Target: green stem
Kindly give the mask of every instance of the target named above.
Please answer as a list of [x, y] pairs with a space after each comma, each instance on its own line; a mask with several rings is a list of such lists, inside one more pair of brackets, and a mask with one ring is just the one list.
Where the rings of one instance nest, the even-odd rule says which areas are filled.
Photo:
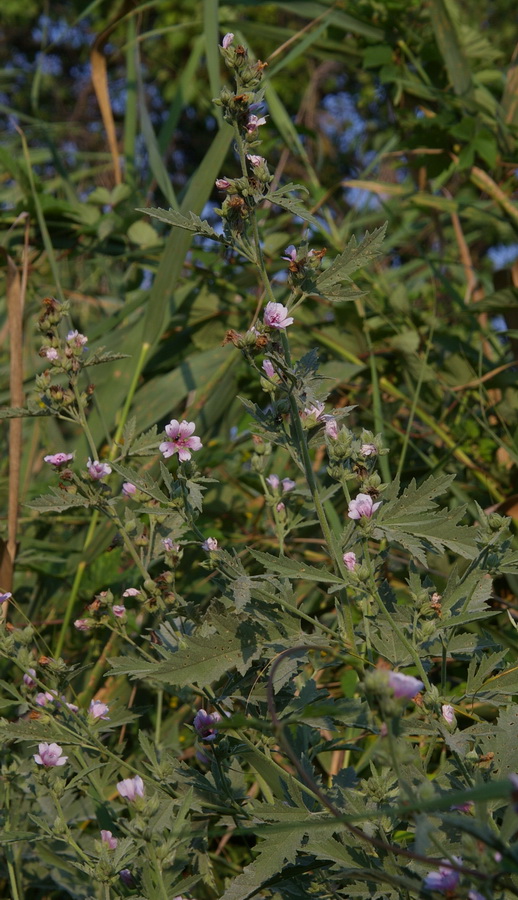
[[104, 510], [105, 514], [115, 524], [123, 539], [126, 548], [132, 557], [140, 572], [145, 580], [150, 580], [150, 576], [137, 551], [121, 520], [117, 514]]
[[161, 727], [162, 718], [163, 702], [163, 696], [164, 692], [162, 688], [157, 691], [157, 706], [156, 711], [155, 734], [155, 743], [158, 745], [160, 741]]
[[[88, 564], [86, 560], [81, 559], [78, 564], [74, 578], [61, 628], [54, 652], [54, 658], [60, 658], [65, 639], [69, 626], [85, 569]], [[99, 511], [95, 510], [90, 521], [83, 547], [83, 556], [92, 541], [99, 517]]]
[[77, 404], [77, 414], [78, 420], [82, 428], [90, 448], [90, 452], [92, 453], [92, 460], [97, 460], [97, 450], [96, 445], [86, 419], [82, 403], [75, 379], [71, 383], [72, 388]]
[[381, 597], [378, 590], [376, 596], [377, 601], [385, 617], [391, 626], [394, 632], [405, 647], [411, 656], [423, 682], [427, 690], [431, 690], [431, 684], [422, 663], [417, 651], [392, 616]]
[[119, 443], [124, 429], [134, 396], [147, 354], [150, 348], [151, 344], [147, 342], [143, 342], [124, 405], [121, 414], [113, 440], [113, 442], [108, 459], [113, 460], [117, 454]]
[[156, 849], [153, 844], [149, 844], [150, 856], [156, 873], [159, 891], [159, 896], [164, 900], [169, 900], [163, 877], [162, 867], [156, 853]]

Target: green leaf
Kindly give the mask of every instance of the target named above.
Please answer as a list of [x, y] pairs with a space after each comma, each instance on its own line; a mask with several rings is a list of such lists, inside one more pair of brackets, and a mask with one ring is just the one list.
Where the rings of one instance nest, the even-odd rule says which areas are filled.
[[71, 493], [54, 488], [51, 488], [51, 494], [43, 495], [31, 501], [25, 503], [26, 506], [39, 512], [51, 512], [49, 511], [61, 512], [67, 509], [76, 507], [89, 507], [95, 504], [87, 498], [78, 494]]
[[111, 462], [112, 467], [123, 477], [125, 481], [133, 483], [138, 489], [164, 504], [170, 505], [170, 498], [162, 491], [153, 477], [146, 472], [139, 473], [117, 462]]
[[471, 72], [461, 39], [459, 28], [459, 12], [454, 0], [431, 0], [429, 8], [432, 23], [437, 43], [444, 60], [453, 89], [458, 96], [466, 97], [472, 92], [472, 85]]
[[337, 301], [358, 297], [358, 290], [350, 288], [346, 291], [340, 286], [342, 282], [352, 283], [350, 275], [364, 266], [381, 253], [387, 225], [385, 224], [371, 233], [367, 232], [362, 242], [358, 245], [355, 237], [353, 236], [344, 251], [335, 257], [330, 266], [318, 275], [316, 282], [316, 287], [321, 295]]
[[191, 212], [186, 216], [172, 209], [167, 210], [152, 208], [147, 209], [138, 209], [137, 211], [145, 213], [166, 223], [203, 236], [208, 237], [215, 241], [222, 243], [227, 243], [222, 235], [218, 235], [217, 233], [208, 222]]
[[297, 185], [290, 184], [267, 194], [266, 198], [270, 201], [296, 216], [301, 218], [320, 230], [322, 224], [307, 209], [303, 202], [297, 198], [286, 196], [288, 192], [296, 190], [304, 190], [307, 194], [307, 189]]
[[250, 552], [255, 559], [263, 564], [268, 571], [274, 573], [293, 579], [298, 579], [329, 584], [335, 584], [344, 585], [343, 579], [325, 569], [320, 569], [308, 565], [300, 561], [291, 560], [284, 557], [276, 557], [270, 554], [259, 551], [250, 550]]
[[54, 414], [47, 408], [37, 410], [28, 408], [11, 407], [0, 409], [0, 419], [23, 418], [27, 417], [50, 416]]

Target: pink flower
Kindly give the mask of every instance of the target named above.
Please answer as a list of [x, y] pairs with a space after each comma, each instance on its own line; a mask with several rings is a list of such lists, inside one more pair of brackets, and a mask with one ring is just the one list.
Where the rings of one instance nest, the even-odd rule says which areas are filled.
[[317, 421], [322, 418], [325, 408], [325, 404], [318, 401], [317, 403], [305, 408], [301, 414], [301, 417], [304, 419], [314, 417]]
[[0, 592], [0, 604], [5, 602], [12, 598], [12, 593], [10, 592]]
[[291, 479], [287, 478], [286, 478], [282, 480], [282, 487], [284, 492], [289, 492], [295, 488], [296, 486], [296, 482]]
[[374, 512], [378, 509], [382, 502], [383, 501], [379, 501], [374, 504], [371, 496], [363, 493], [359, 493], [356, 498], [350, 501], [348, 508], [348, 517], [355, 520], [362, 518], [371, 518]]
[[57, 698], [55, 694], [48, 691], [44, 692], [38, 692], [35, 696], [34, 700], [35, 704], [41, 707], [45, 707], [49, 702], [55, 702]]
[[115, 850], [118, 844], [118, 839], [112, 835], [111, 831], [102, 829], [100, 833], [102, 842], [106, 844], [110, 850]]
[[361, 453], [364, 457], [368, 457], [376, 455], [378, 451], [376, 447], [373, 443], [364, 443], [361, 447]]
[[293, 317], [288, 316], [288, 309], [284, 306], [282, 304], [271, 301], [267, 304], [264, 313], [264, 323], [271, 328], [278, 329], [282, 329], [287, 327], [292, 324], [294, 320]]
[[94, 480], [100, 480], [111, 473], [112, 469], [109, 464], [100, 462], [97, 460], [92, 461], [89, 456], [87, 463], [87, 469], [90, 476]]
[[43, 352], [43, 353], [48, 360], [54, 361], [58, 359], [59, 357], [58, 351], [54, 348], [50, 347], [52, 348], [45, 348]]
[[460, 811], [466, 813], [470, 813], [473, 807], [473, 801], [468, 801], [462, 804], [452, 805], [450, 808], [451, 811]]
[[39, 753], [34, 755], [34, 759], [37, 764], [45, 766], [47, 768], [61, 766], [65, 764], [68, 759], [68, 756], [62, 756], [62, 748], [56, 743], [40, 743], [38, 746]]
[[121, 605], [113, 605], [112, 608], [112, 612], [116, 617], [120, 618], [124, 617], [126, 613], [126, 609], [124, 605], [120, 604]]
[[23, 681], [29, 688], [33, 688], [35, 685], [34, 677], [36, 676], [36, 672], [34, 668], [29, 668], [27, 673], [23, 674]]
[[278, 476], [274, 474], [272, 474], [265, 479], [272, 489], [274, 490], [278, 489], [280, 482], [280, 480]]
[[166, 552], [173, 552], [177, 553], [181, 550], [180, 544], [176, 543], [170, 538], [162, 538], [162, 544]]
[[265, 160], [262, 156], [253, 154], [247, 154], [247, 158], [250, 162], [252, 166], [257, 167], [261, 166], [265, 161]]
[[262, 365], [262, 367], [265, 372], [267, 377], [271, 379], [275, 377], [275, 371], [274, 367], [272, 363], [269, 359], [264, 359]]
[[62, 696], [61, 700], [65, 701], [65, 704], [68, 709], [73, 712], [76, 713], [78, 712], [79, 708], [78, 706], [72, 703], [68, 702], [66, 702], [64, 696]]
[[285, 509], [285, 505], [281, 500], [276, 506], [276, 511], [280, 513], [284, 511]]
[[212, 537], [208, 537], [201, 545], [204, 550], [209, 551], [216, 551], [218, 548], [218, 540]]
[[222, 44], [223, 49], [228, 49], [228, 48], [232, 43], [234, 39], [234, 34], [232, 33], [228, 33], [223, 37]]
[[218, 733], [217, 729], [213, 726], [222, 719], [218, 711], [211, 714], [207, 713], [204, 709], [200, 709], [194, 718], [193, 725], [198, 735], [207, 741], [211, 741], [215, 739]]
[[52, 455], [48, 455], [44, 457], [44, 461], [58, 469], [63, 465], [73, 460], [74, 458], [74, 453], [68, 454], [63, 452], [59, 452]]
[[86, 345], [88, 341], [88, 337], [80, 333], [76, 330], [70, 330], [68, 333], [66, 338], [68, 342], [73, 342], [76, 347], [81, 347]]
[[[454, 890], [457, 886], [460, 879], [460, 873], [450, 868], [449, 860], [441, 860], [445, 865], [439, 867], [438, 871], [429, 873], [425, 878], [422, 885], [429, 890], [434, 890], [443, 893]], [[462, 859], [453, 855], [452, 860], [459, 865], [462, 865]]]
[[257, 130], [259, 126], [266, 124], [266, 118], [257, 116], [252, 114], [249, 117], [247, 125], [247, 133], [252, 134]]
[[357, 565], [357, 561], [356, 554], [351, 551], [343, 554], [343, 560], [346, 566], [349, 571], [354, 571]]
[[88, 619], [84, 618], [79, 618], [74, 621], [74, 627], [79, 631], [87, 632], [90, 628], [90, 623]]
[[296, 261], [297, 255], [297, 251], [294, 245], [289, 245], [285, 251], [286, 255], [280, 258], [291, 262]]
[[126, 496], [130, 496], [134, 495], [137, 491], [137, 487], [133, 484], [129, 482], [122, 483], [122, 493]]
[[191, 459], [191, 451], [197, 451], [203, 446], [199, 437], [193, 435], [196, 426], [194, 422], [188, 422], [184, 420], [180, 423], [174, 418], [165, 428], [166, 433], [170, 440], [163, 442], [158, 446], [165, 459], [177, 453], [181, 462], [187, 461]]
[[144, 784], [141, 776], [135, 775], [134, 777], [125, 779], [117, 783], [117, 789], [121, 797], [126, 798], [129, 802], [134, 802], [137, 797], [144, 797]]
[[231, 182], [229, 179], [225, 178], [219, 178], [215, 180], [215, 185], [218, 190], [229, 190], [227, 189], [231, 186]]
[[109, 711], [109, 706], [101, 701], [92, 699], [90, 703], [89, 710], [89, 714], [95, 719], [100, 718], [108, 721], [109, 717], [107, 714]]
[[454, 707], [449, 704], [444, 704], [441, 708], [441, 712], [443, 717], [447, 724], [451, 725], [455, 719], [455, 714]]
[[128, 588], [123, 592], [122, 596], [125, 597], [134, 597], [140, 595], [141, 591], [135, 588]]
[[[468, 893], [468, 900], [486, 900], [485, 896], [479, 892], [475, 890], [470, 890]], [[495, 856], [497, 855], [496, 853]]]
[[412, 676], [407, 676], [398, 672], [391, 671], [388, 676], [388, 683], [394, 693], [395, 699], [413, 699], [417, 693], [423, 689], [424, 685], [422, 681]]
[[338, 436], [338, 425], [335, 419], [331, 416], [328, 418], [326, 418], [325, 425], [325, 432], [328, 437], [333, 440], [336, 440]]

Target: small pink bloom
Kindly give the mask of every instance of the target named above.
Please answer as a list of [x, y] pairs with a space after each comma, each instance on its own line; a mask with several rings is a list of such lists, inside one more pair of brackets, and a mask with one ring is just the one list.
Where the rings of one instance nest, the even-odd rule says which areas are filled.
[[118, 844], [118, 839], [112, 835], [111, 831], [102, 829], [100, 833], [102, 842], [106, 844], [110, 850], [115, 850]]
[[278, 329], [283, 329], [294, 323], [293, 317], [288, 316], [288, 309], [282, 304], [271, 301], [267, 305], [264, 312], [264, 323], [271, 328]]
[[90, 476], [93, 480], [100, 480], [113, 472], [109, 464], [100, 462], [97, 460], [92, 461], [89, 456], [87, 463], [87, 469]]
[[191, 451], [197, 451], [203, 446], [199, 437], [193, 435], [196, 426], [194, 422], [188, 422], [184, 419], [181, 423], [174, 419], [165, 427], [166, 434], [171, 440], [163, 442], [158, 446], [165, 459], [177, 453], [181, 462], [191, 460]]
[[198, 735], [207, 741], [211, 741], [215, 739], [218, 733], [217, 729], [213, 726], [222, 719], [218, 711], [211, 714], [207, 713], [204, 709], [200, 709], [194, 718], [193, 725]]
[[35, 696], [34, 701], [37, 705], [41, 707], [45, 707], [49, 703], [53, 703], [57, 701], [57, 695], [53, 692], [48, 691], [44, 692], [38, 692]]
[[378, 451], [376, 447], [373, 443], [364, 443], [361, 447], [361, 453], [364, 457], [368, 457], [376, 455]]
[[333, 417], [328, 417], [325, 422], [325, 432], [328, 437], [333, 440], [336, 440], [338, 436], [338, 425], [336, 421]]
[[66, 707], [71, 711], [75, 713], [77, 713], [79, 709], [79, 707], [75, 704], [66, 701], [64, 696], [63, 695], [61, 699], [65, 702]]
[[74, 627], [79, 631], [87, 632], [90, 628], [90, 623], [88, 619], [84, 618], [79, 618], [74, 621]]
[[272, 489], [274, 490], [278, 489], [280, 482], [280, 480], [278, 476], [274, 474], [272, 474], [265, 479]]
[[247, 158], [250, 162], [253, 167], [258, 167], [265, 163], [265, 159], [262, 156], [254, 154], [247, 154]]
[[35, 687], [35, 683], [34, 679], [36, 675], [36, 672], [34, 668], [29, 668], [27, 673], [23, 674], [23, 682], [30, 688]]
[[423, 689], [424, 685], [422, 681], [412, 676], [407, 676], [398, 672], [391, 671], [388, 676], [388, 683], [394, 693], [395, 699], [413, 699], [417, 693]]
[[281, 501], [276, 505], [276, 509], [278, 513], [285, 511], [285, 504]]
[[228, 49], [228, 48], [232, 43], [234, 39], [234, 34], [232, 33], [228, 33], [223, 37], [222, 44], [223, 49]]
[[275, 377], [275, 371], [274, 367], [272, 363], [269, 359], [264, 359], [262, 365], [262, 367], [265, 372], [267, 377], [271, 379]]
[[266, 124], [266, 118], [257, 116], [252, 114], [249, 117], [247, 125], [247, 133], [252, 134], [257, 130], [259, 126]]
[[307, 418], [314, 417], [318, 422], [323, 416], [325, 408], [325, 404], [322, 402], [318, 402], [309, 407], [305, 408], [301, 414], [301, 418], [305, 419]]
[[170, 538], [162, 538], [162, 544], [166, 552], [173, 552], [177, 553], [181, 550], [180, 544], [176, 543]]
[[116, 617], [120, 618], [124, 617], [126, 613], [126, 609], [124, 605], [120, 604], [118, 605], [113, 605], [112, 608], [112, 612]]
[[362, 518], [371, 518], [374, 512], [378, 509], [382, 502], [383, 501], [379, 501], [374, 504], [371, 496], [363, 493], [359, 493], [356, 498], [350, 501], [348, 508], [348, 517], [355, 520]]
[[62, 748], [56, 743], [40, 743], [38, 746], [39, 753], [34, 755], [34, 759], [37, 764], [45, 766], [47, 768], [61, 766], [65, 764], [68, 759], [68, 756], [62, 756]]
[[63, 452], [59, 452], [55, 454], [44, 456], [44, 461], [58, 469], [65, 464], [73, 460], [74, 458], [74, 453], [68, 454]]
[[0, 604], [3, 603], [12, 598], [12, 593], [10, 592], [0, 592]]
[[209, 551], [216, 551], [218, 548], [218, 540], [212, 537], [208, 537], [201, 545], [204, 550]]
[[468, 801], [462, 804], [452, 805], [450, 808], [451, 811], [458, 811], [462, 812], [467, 813], [471, 812], [473, 805], [473, 801]]
[[349, 571], [354, 571], [357, 565], [357, 561], [356, 554], [351, 551], [343, 554], [343, 560], [346, 566]]
[[225, 178], [219, 178], [215, 180], [215, 185], [218, 190], [229, 190], [227, 189], [231, 186], [231, 182], [229, 179]]
[[297, 255], [297, 251], [294, 245], [289, 245], [285, 251], [286, 256], [280, 257], [283, 259], [291, 262], [296, 261]]
[[43, 352], [45, 356], [48, 360], [53, 361], [57, 360], [59, 358], [59, 354], [56, 348], [46, 348]]
[[292, 491], [296, 486], [296, 482], [291, 479], [287, 478], [286, 478], [282, 480], [282, 487], [284, 492], [286, 493]]
[[[467, 895], [468, 899], [469, 900], [486, 900], [486, 897], [481, 893], [476, 890], [470, 890]], [[496, 853], [495, 856], [497, 855]]]
[[[460, 879], [460, 873], [450, 868], [448, 860], [443, 860], [444, 865], [439, 867], [438, 871], [431, 872], [425, 878], [422, 885], [429, 890], [433, 890], [444, 893], [454, 890], [457, 886]], [[462, 865], [462, 859], [453, 855], [452, 860], [459, 865]]]
[[81, 347], [86, 345], [88, 341], [88, 337], [80, 333], [76, 330], [72, 330], [68, 332], [66, 340], [69, 342], [73, 342], [76, 347]]
[[107, 714], [109, 711], [109, 706], [101, 701], [92, 699], [90, 703], [89, 710], [89, 714], [95, 719], [100, 718], [108, 721], [109, 717]]
[[141, 594], [141, 591], [135, 588], [128, 588], [123, 592], [122, 596], [125, 597], [133, 597], [137, 596]]
[[455, 719], [455, 712], [453, 706], [449, 704], [444, 704], [441, 708], [441, 712], [443, 717], [447, 724], [451, 725]]
[[125, 798], [131, 802], [135, 801], [137, 797], [144, 797], [144, 784], [140, 775], [135, 775], [134, 777], [125, 779], [117, 783], [117, 789], [121, 797]]
[[137, 491], [137, 487], [133, 484], [129, 482], [122, 483], [122, 493], [126, 496], [130, 496], [134, 495]]

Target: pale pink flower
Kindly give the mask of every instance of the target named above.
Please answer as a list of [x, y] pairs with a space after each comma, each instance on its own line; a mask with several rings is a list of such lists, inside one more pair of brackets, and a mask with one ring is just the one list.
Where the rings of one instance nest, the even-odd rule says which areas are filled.
[[36, 675], [36, 672], [34, 668], [29, 668], [27, 673], [23, 674], [23, 681], [29, 688], [33, 688], [35, 685], [34, 679]]
[[110, 850], [115, 850], [118, 844], [118, 839], [112, 835], [111, 831], [102, 829], [100, 833], [102, 842], [106, 844]]
[[281, 500], [276, 506], [276, 511], [279, 512], [279, 513], [284, 511], [285, 509], [285, 505]]
[[225, 178], [219, 178], [215, 180], [215, 185], [218, 190], [229, 190], [227, 189], [231, 186], [231, 182], [229, 179]]
[[80, 333], [76, 330], [70, 330], [68, 333], [66, 338], [68, 342], [73, 342], [76, 347], [81, 347], [86, 345], [88, 341], [88, 337]]
[[126, 614], [126, 609], [124, 605], [120, 604], [118, 605], [113, 605], [112, 608], [112, 612], [116, 617], [121, 618]]
[[232, 43], [234, 39], [234, 34], [232, 33], [228, 33], [223, 37], [222, 44], [223, 49], [228, 49], [228, 48]]
[[271, 379], [275, 377], [275, 371], [274, 367], [272, 363], [269, 359], [264, 359], [262, 365], [262, 367], [265, 372], [267, 377]]
[[58, 469], [63, 465], [73, 460], [74, 458], [74, 453], [68, 454], [63, 452], [59, 452], [51, 455], [44, 456], [44, 461]]
[[135, 588], [128, 588], [123, 592], [122, 596], [125, 597], [134, 597], [140, 595], [141, 591]]
[[[442, 860], [444, 865], [439, 867], [438, 871], [431, 872], [424, 878], [423, 885], [426, 889], [446, 893], [453, 890], [457, 887], [460, 878], [460, 873], [451, 868], [447, 859]], [[462, 865], [462, 859], [456, 856], [452, 856], [452, 860], [459, 865]]]
[[362, 518], [371, 518], [374, 512], [378, 509], [382, 502], [383, 501], [379, 501], [374, 504], [371, 496], [363, 493], [359, 493], [356, 498], [350, 501], [348, 508], [348, 517], [355, 520]]
[[209, 551], [216, 551], [218, 548], [218, 540], [212, 537], [208, 537], [201, 545], [204, 550]]
[[343, 554], [343, 560], [346, 566], [349, 571], [354, 571], [357, 565], [357, 561], [356, 554], [352, 551]]
[[455, 711], [453, 706], [449, 704], [444, 704], [441, 708], [441, 712], [443, 717], [447, 724], [451, 725], [455, 719]]
[[296, 261], [297, 255], [297, 251], [294, 245], [289, 245], [285, 251], [286, 255], [281, 257], [283, 259], [291, 262]]
[[75, 704], [66, 701], [64, 696], [62, 696], [61, 700], [65, 702], [66, 707], [71, 711], [75, 713], [77, 713], [79, 709], [79, 707]]
[[45, 707], [49, 703], [54, 703], [58, 701], [58, 698], [56, 693], [52, 691], [46, 691], [44, 692], [38, 692], [35, 696], [34, 701], [37, 705], [41, 707]]
[[87, 469], [90, 476], [93, 480], [100, 480], [113, 472], [109, 464], [101, 462], [97, 460], [92, 461], [90, 456], [87, 461]]
[[170, 538], [162, 538], [162, 544], [166, 552], [173, 552], [177, 553], [181, 550], [180, 544], [176, 543]]
[[259, 117], [253, 114], [249, 116], [247, 127], [247, 132], [252, 135], [260, 126], [266, 124], [266, 117]]
[[250, 162], [252, 166], [257, 167], [261, 166], [266, 161], [262, 156], [254, 154], [247, 154], [247, 158]]
[[193, 435], [196, 426], [194, 422], [188, 422], [184, 419], [181, 423], [174, 419], [165, 427], [166, 434], [171, 440], [163, 442], [158, 446], [165, 459], [177, 453], [181, 462], [187, 461], [191, 459], [191, 451], [197, 451], [203, 446], [199, 437]]
[[278, 489], [280, 482], [279, 478], [276, 474], [272, 474], [265, 479], [272, 489], [274, 490]]
[[52, 348], [46, 348], [43, 352], [45, 356], [48, 360], [53, 361], [57, 360], [59, 358], [59, 354], [57, 350], [57, 349], [50, 347]]
[[95, 719], [100, 718], [108, 721], [109, 717], [107, 714], [109, 711], [109, 706], [106, 704], [98, 700], [92, 699], [90, 703], [89, 710], [89, 714]]
[[[481, 893], [474, 889], [469, 891], [467, 896], [469, 900], [487, 900], [487, 898]], [[497, 855], [498, 854], [493, 855], [496, 857]], [[501, 859], [501, 854], [500, 857]]]
[[325, 409], [325, 405], [323, 402], [317, 401], [317, 403], [313, 404], [309, 407], [305, 408], [301, 414], [301, 418], [305, 419], [307, 418], [314, 417], [317, 421], [322, 418]]
[[68, 759], [68, 756], [62, 756], [62, 748], [56, 743], [49, 744], [45, 742], [39, 744], [38, 747], [39, 753], [34, 755], [34, 759], [37, 764], [45, 766], [47, 768], [61, 766], [65, 764]]
[[213, 726], [222, 719], [218, 711], [211, 714], [206, 712], [204, 709], [200, 709], [194, 718], [193, 725], [198, 735], [207, 741], [211, 741], [215, 739], [219, 731]]
[[129, 482], [122, 483], [122, 493], [126, 496], [130, 496], [134, 495], [137, 491], [137, 487], [133, 484]]
[[465, 803], [453, 805], [450, 808], [451, 811], [458, 811], [466, 813], [470, 813], [473, 807], [473, 801], [468, 801]]
[[364, 457], [368, 457], [376, 455], [378, 451], [376, 447], [373, 443], [364, 443], [361, 447], [361, 453]]
[[74, 621], [74, 626], [78, 631], [82, 631], [87, 632], [90, 628], [90, 623], [88, 619], [84, 618], [79, 618]]
[[411, 700], [417, 693], [423, 689], [424, 685], [422, 681], [412, 676], [407, 676], [399, 672], [391, 671], [388, 676], [388, 683], [394, 693], [395, 699], [404, 699]]
[[126, 799], [131, 802], [135, 801], [137, 797], [144, 797], [144, 784], [140, 775], [135, 775], [134, 777], [125, 779], [117, 783], [117, 789], [121, 797]]
[[287, 493], [288, 492], [292, 491], [296, 486], [296, 482], [291, 479], [287, 478], [286, 478], [282, 480], [282, 485], [283, 491]]
[[335, 419], [331, 416], [325, 420], [325, 432], [328, 437], [333, 440], [336, 440], [338, 436], [338, 425]]
[[278, 329], [283, 329], [294, 323], [293, 317], [288, 316], [288, 309], [282, 304], [271, 301], [267, 305], [264, 312], [264, 323], [271, 328]]

